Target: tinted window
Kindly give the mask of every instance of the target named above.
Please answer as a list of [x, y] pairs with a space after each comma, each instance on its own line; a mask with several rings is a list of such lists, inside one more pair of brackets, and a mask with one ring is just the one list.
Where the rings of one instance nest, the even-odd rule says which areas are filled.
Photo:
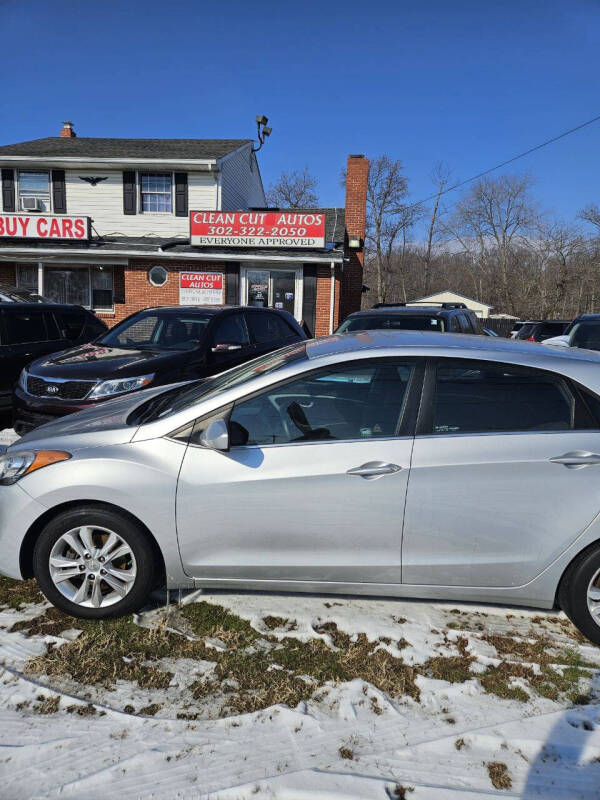
[[64, 332], [64, 337], [70, 340], [74, 340], [78, 339], [82, 332], [85, 320], [85, 315], [83, 311], [78, 309], [69, 309], [56, 312], [56, 316], [60, 326], [62, 334]]
[[242, 314], [231, 314], [220, 319], [217, 323], [214, 335], [214, 344], [236, 344], [247, 345], [249, 340], [245, 322]]
[[476, 432], [566, 430], [574, 428], [575, 401], [566, 381], [561, 377], [544, 371], [496, 363], [461, 360], [449, 360], [439, 364], [436, 370], [436, 380], [433, 407], [433, 433], [439, 434]]
[[437, 317], [422, 315], [399, 314], [395, 315], [375, 314], [371, 315], [362, 315], [346, 319], [338, 329], [338, 333], [366, 330], [381, 329], [429, 330], [441, 332], [445, 331], [445, 324], [443, 319]]
[[172, 349], [177, 350], [187, 350], [195, 348], [201, 340], [212, 316], [182, 312], [165, 314], [155, 313], [149, 313], [136, 316], [118, 325], [98, 342], [104, 345], [115, 347]]
[[6, 332], [6, 339], [8, 344], [16, 344], [46, 341], [47, 335], [43, 313], [34, 311], [19, 311], [10, 309], [4, 311], [4, 316]]
[[279, 317], [275, 314], [267, 312], [261, 313], [247, 313], [247, 320], [251, 335], [256, 343], [266, 343], [278, 340], [289, 335], [289, 331], [282, 332]]
[[449, 332], [460, 332], [459, 322], [457, 316], [451, 316], [447, 322]]
[[461, 313], [456, 316], [458, 316], [461, 332], [466, 333], [472, 333], [473, 329], [472, 329], [470, 320], [467, 315]]
[[527, 339], [531, 337], [535, 333], [536, 327], [536, 323], [531, 323], [522, 325], [515, 338], [520, 339]]
[[561, 322], [546, 322], [542, 324], [538, 333], [539, 338], [543, 340], [543, 339], [561, 335], [566, 327], [566, 324]]
[[250, 399], [236, 404], [231, 416], [232, 443], [255, 445], [279, 444], [327, 440], [370, 439], [395, 435], [413, 365], [409, 363], [386, 363], [363, 362], [326, 369], [281, 385]]
[[600, 350], [600, 320], [593, 320], [589, 321], [583, 321], [575, 324], [571, 332], [569, 342], [570, 346], [575, 347], [596, 350]]

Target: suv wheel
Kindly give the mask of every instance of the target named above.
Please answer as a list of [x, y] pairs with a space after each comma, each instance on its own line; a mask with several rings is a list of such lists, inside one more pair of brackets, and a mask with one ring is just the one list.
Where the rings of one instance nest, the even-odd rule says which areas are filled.
[[581, 633], [594, 643], [600, 646], [600, 546], [583, 552], [568, 568], [564, 575], [559, 589], [558, 600], [561, 608]]
[[93, 619], [105, 619], [117, 617], [137, 610], [143, 605], [153, 587], [156, 567], [152, 548], [142, 528], [118, 512], [92, 507], [83, 507], [64, 512], [48, 523], [39, 536], [34, 549], [33, 562], [34, 574], [41, 589], [49, 601], [66, 613], [78, 617]]

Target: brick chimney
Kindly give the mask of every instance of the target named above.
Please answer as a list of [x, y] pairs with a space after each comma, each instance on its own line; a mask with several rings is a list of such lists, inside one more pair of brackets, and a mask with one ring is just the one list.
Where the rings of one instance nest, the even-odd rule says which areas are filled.
[[60, 131], [60, 138], [75, 138], [76, 134], [73, 128], [73, 123], [69, 121], [65, 121], [61, 130]]
[[[347, 160], [346, 177], [345, 220], [347, 235], [345, 256], [348, 260], [344, 265], [344, 269], [342, 277], [343, 290], [342, 295], [342, 307], [340, 311], [340, 322], [352, 311], [360, 309], [362, 296], [364, 252], [363, 246], [366, 232], [366, 209], [369, 160], [363, 155], [349, 155]], [[359, 249], [349, 247], [353, 239], [361, 239], [361, 245]]]

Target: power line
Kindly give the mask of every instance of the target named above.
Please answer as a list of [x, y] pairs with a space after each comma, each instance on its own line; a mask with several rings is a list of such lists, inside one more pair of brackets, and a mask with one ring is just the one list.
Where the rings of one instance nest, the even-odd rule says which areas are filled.
[[428, 202], [457, 189], [490, 173], [522, 158], [582, 129], [600, 120], [600, 114], [580, 124], [525, 151], [517, 155], [456, 184], [415, 203], [411, 204], [408, 208], [413, 208]]

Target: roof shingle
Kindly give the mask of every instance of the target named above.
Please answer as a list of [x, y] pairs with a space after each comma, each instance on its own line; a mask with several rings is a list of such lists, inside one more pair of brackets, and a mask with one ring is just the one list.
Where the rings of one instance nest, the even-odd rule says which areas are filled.
[[250, 143], [251, 139], [169, 139], [79, 138], [48, 137], [23, 142], [0, 146], [0, 156], [11, 156], [97, 158], [208, 159], [218, 159]]

